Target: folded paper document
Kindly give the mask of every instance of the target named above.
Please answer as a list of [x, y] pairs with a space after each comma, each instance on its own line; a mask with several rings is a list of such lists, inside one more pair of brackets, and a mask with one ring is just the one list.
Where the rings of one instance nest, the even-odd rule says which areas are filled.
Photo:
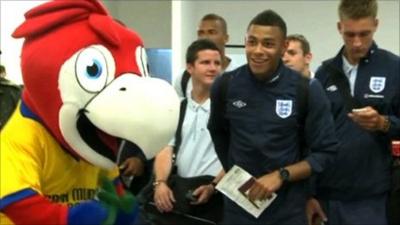
[[255, 181], [255, 178], [246, 171], [239, 167], [235, 165], [227, 172], [223, 178], [216, 187], [218, 190], [233, 201], [234, 201], [245, 210], [255, 217], [258, 218], [261, 213], [270, 205], [277, 196], [274, 192], [270, 199], [260, 200], [251, 201], [248, 197], [248, 192]]

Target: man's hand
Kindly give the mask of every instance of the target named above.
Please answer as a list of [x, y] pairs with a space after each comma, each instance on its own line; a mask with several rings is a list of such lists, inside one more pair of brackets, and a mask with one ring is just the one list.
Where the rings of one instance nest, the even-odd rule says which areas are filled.
[[308, 223], [308, 225], [320, 225], [322, 221], [325, 222], [327, 222], [327, 218], [321, 207], [319, 203], [316, 199], [312, 198], [308, 200], [306, 206], [306, 212]]
[[122, 163], [120, 167], [121, 171], [123, 171], [122, 175], [125, 176], [140, 176], [143, 174], [144, 170], [144, 164], [140, 158], [136, 157], [132, 157], [128, 158]]
[[213, 185], [209, 184], [205, 185], [202, 185], [193, 191], [193, 195], [196, 196], [197, 200], [196, 201], [191, 203], [191, 204], [196, 205], [207, 203], [210, 198], [211, 198], [215, 191], [215, 189]]
[[271, 197], [272, 193], [276, 192], [282, 185], [283, 183], [282, 179], [281, 179], [278, 170], [273, 172], [265, 175], [257, 179], [252, 186], [249, 191], [249, 192], [248, 196], [251, 201], [253, 201], [257, 199], [259, 200], [263, 200]]
[[169, 187], [165, 182], [162, 182], [157, 185], [158, 186], [153, 187], [155, 188], [154, 193], [154, 201], [158, 210], [161, 212], [169, 212], [173, 210], [173, 204], [174, 204], [176, 200], [175, 199], [172, 191]]
[[365, 129], [371, 131], [383, 131], [386, 129], [385, 126], [385, 117], [379, 114], [376, 110], [369, 106], [366, 107], [358, 109], [353, 109], [353, 111], [347, 115], [355, 122]]

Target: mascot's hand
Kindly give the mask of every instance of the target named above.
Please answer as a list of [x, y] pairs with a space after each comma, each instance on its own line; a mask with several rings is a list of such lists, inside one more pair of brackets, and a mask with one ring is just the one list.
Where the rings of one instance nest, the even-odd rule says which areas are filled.
[[68, 216], [68, 224], [73, 225], [77, 224], [84, 225], [110, 225], [119, 224], [124, 225], [133, 223], [138, 213], [138, 205], [136, 199], [132, 194], [127, 192], [120, 196], [117, 192], [115, 186], [112, 181], [105, 178], [101, 178], [101, 188], [97, 196], [98, 200], [93, 200], [81, 203], [69, 209]]
[[102, 225], [124, 224], [128, 224], [133, 223], [137, 215], [138, 211], [138, 206], [137, 202], [135, 198], [131, 193], [127, 192], [120, 196], [117, 192], [115, 186], [112, 181], [102, 176], [101, 181], [101, 188], [98, 194], [98, 198], [103, 206], [107, 208], [108, 214], [107, 218], [102, 222]]
[[69, 207], [68, 216], [68, 225], [73, 225], [80, 224], [85, 225], [102, 224], [102, 222], [106, 220], [108, 213], [106, 208], [97, 201], [93, 200], [89, 200], [91, 201], [83, 202], [70, 208]]

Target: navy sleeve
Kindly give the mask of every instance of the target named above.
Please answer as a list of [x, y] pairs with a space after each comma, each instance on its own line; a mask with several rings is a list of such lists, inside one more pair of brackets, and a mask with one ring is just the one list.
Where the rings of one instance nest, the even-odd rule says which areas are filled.
[[388, 133], [390, 138], [391, 137], [393, 139], [399, 139], [400, 137], [400, 107], [398, 107], [397, 111], [397, 115], [389, 115], [390, 127]]
[[325, 69], [323, 65], [322, 65], [318, 67], [315, 73], [315, 74], [314, 78], [320, 82], [322, 84], [324, 84], [325, 80], [327, 79], [326, 76], [327, 75]]
[[229, 167], [228, 162], [229, 141], [230, 137], [229, 132], [228, 122], [225, 118], [225, 101], [226, 93], [222, 93], [221, 89], [222, 80], [222, 76], [219, 76], [214, 82], [211, 89], [210, 99], [211, 101], [211, 108], [209, 120], [208, 124], [208, 128], [218, 157], [226, 172]]
[[305, 124], [305, 136], [307, 145], [310, 150], [310, 154], [304, 159], [310, 163], [313, 172], [320, 173], [326, 168], [332, 164], [336, 156], [338, 144], [335, 134], [334, 123], [330, 110], [330, 104], [320, 83], [313, 78], [310, 82], [308, 108], [308, 112]]
[[[391, 110], [393, 112], [388, 115], [390, 122], [390, 128], [388, 132], [389, 137], [392, 139], [399, 139], [400, 137], [400, 88], [396, 88], [397, 92], [395, 95], [395, 99], [392, 101]], [[400, 57], [396, 56], [394, 57], [396, 58], [394, 61], [393, 70], [392, 74], [397, 77], [397, 87], [400, 87]]]

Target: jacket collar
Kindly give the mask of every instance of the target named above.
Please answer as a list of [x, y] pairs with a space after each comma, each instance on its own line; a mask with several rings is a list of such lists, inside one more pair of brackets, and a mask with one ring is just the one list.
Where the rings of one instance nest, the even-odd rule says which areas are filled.
[[280, 60], [277, 69], [272, 74], [272, 76], [268, 77], [267, 80], [263, 81], [258, 80], [252, 72], [248, 64], [247, 65], [248, 73], [249, 73], [251, 78], [258, 83], [268, 84], [272, 83], [276, 83], [280, 78], [284, 68], [286, 68], [285, 67], [282, 60]]
[[[368, 62], [371, 58], [374, 53], [378, 50], [378, 47], [374, 40], [372, 44], [369, 49], [369, 50], [366, 55], [362, 58], [361, 58], [360, 62], [364, 61]], [[342, 57], [344, 49], [344, 46], [342, 46], [342, 47], [337, 54], [333, 60], [333, 64], [338, 67], [341, 68], [341, 67], [343, 63]]]

